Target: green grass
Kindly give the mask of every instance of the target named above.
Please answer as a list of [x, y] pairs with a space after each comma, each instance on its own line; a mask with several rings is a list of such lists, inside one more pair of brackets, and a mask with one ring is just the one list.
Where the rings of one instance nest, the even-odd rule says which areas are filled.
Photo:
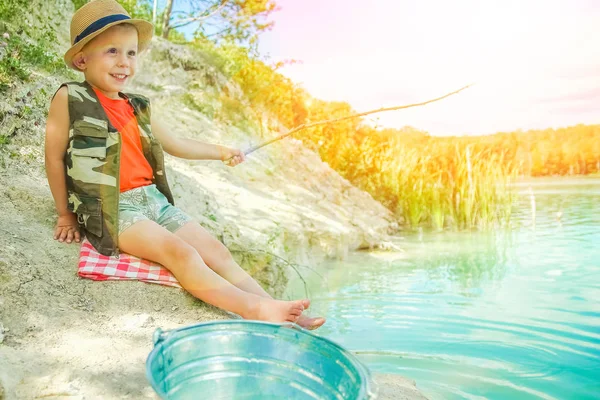
[[27, 0], [5, 0], [0, 3], [0, 40], [0, 92], [4, 92], [15, 82], [29, 80], [32, 70], [43, 70], [52, 73], [59, 71], [65, 72], [67, 69], [58, 53], [54, 50], [57, 44], [56, 33], [47, 21], [39, 21], [34, 24], [25, 24], [25, 15], [33, 13], [32, 4]]

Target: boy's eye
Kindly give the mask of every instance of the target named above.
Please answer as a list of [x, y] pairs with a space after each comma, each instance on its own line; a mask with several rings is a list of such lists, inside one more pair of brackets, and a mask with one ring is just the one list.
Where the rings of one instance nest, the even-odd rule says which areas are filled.
[[108, 51], [108, 53], [117, 53], [117, 49], [115, 48], [110, 48]]
[[136, 55], [136, 51], [133, 51], [133, 50], [128, 53], [130, 56], [135, 56]]

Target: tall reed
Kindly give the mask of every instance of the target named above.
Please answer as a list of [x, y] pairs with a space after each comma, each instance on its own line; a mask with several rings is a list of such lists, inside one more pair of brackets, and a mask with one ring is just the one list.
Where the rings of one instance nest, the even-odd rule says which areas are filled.
[[510, 180], [516, 176], [516, 169], [505, 157], [503, 150], [486, 147], [477, 147], [459, 138], [427, 138], [414, 143], [393, 138], [383, 145], [373, 146], [366, 144], [361, 147], [361, 156], [349, 179], [370, 193], [413, 227], [424, 226], [442, 229], [447, 227], [461, 229], [479, 228], [484, 229], [504, 224], [509, 220], [513, 199], [509, 186]]

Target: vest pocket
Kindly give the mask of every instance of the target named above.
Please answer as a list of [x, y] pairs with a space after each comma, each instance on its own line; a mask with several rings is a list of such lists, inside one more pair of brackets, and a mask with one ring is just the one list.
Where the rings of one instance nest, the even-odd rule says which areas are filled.
[[101, 126], [98, 124], [94, 123], [84, 120], [76, 120], [73, 125], [74, 135], [79, 135], [91, 137], [102, 138], [108, 138], [108, 130], [105, 125]]
[[71, 154], [76, 156], [85, 157], [106, 158], [106, 150], [108, 134], [108, 129], [85, 120], [75, 120], [73, 127], [73, 141], [72, 143]]
[[74, 195], [79, 199], [74, 206], [74, 211], [77, 215], [78, 221], [88, 232], [101, 238], [103, 230], [102, 207], [102, 200], [98, 198], [80, 195]]

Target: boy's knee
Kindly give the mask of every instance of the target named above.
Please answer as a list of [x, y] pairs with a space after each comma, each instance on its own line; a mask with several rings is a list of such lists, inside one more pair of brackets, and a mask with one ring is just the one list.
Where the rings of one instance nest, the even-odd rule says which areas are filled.
[[202, 260], [195, 248], [191, 246], [184, 241], [176, 237], [167, 241], [167, 243], [164, 243], [164, 249], [165, 254], [168, 258], [174, 262], [185, 263], [193, 260], [198, 259]]
[[230, 251], [229, 250], [224, 244], [219, 241], [215, 239], [216, 242], [215, 247], [215, 251], [216, 255], [221, 262], [226, 262], [232, 260], [233, 258]]

